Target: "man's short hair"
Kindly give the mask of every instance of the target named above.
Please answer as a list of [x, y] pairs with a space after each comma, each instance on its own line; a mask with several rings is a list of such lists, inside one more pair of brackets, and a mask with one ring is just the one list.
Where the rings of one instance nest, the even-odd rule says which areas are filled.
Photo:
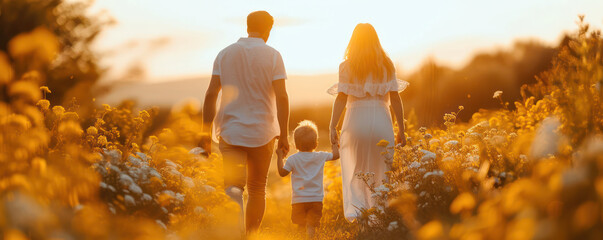
[[247, 31], [249, 32], [253, 32], [264, 33], [270, 31], [273, 25], [274, 21], [273, 17], [267, 12], [265, 11], [257, 11], [250, 13], [247, 17]]
[[304, 120], [298, 124], [294, 131], [294, 138], [295, 144], [297, 149], [301, 151], [312, 151], [317, 148], [318, 140], [318, 132], [317, 127], [314, 122], [308, 120]]

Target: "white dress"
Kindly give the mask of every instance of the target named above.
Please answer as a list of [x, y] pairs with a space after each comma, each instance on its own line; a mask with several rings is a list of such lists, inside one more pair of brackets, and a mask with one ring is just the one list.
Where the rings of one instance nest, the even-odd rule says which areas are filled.
[[359, 215], [360, 209], [367, 209], [375, 206], [376, 202], [367, 184], [355, 174], [364, 173], [374, 174], [369, 183], [379, 186], [386, 178], [385, 172], [390, 169], [382, 153], [386, 149], [376, 144], [381, 140], [387, 140], [392, 147], [395, 143], [390, 107], [389, 92], [394, 91], [402, 91], [408, 86], [408, 82], [395, 79], [395, 73], [393, 78], [377, 83], [370, 77], [366, 80], [364, 85], [353, 83], [349, 80], [349, 74], [344, 62], [340, 68], [339, 83], [330, 88], [327, 92], [335, 96], [340, 92], [348, 95], [345, 113], [340, 138], [340, 151], [344, 215], [350, 222]]

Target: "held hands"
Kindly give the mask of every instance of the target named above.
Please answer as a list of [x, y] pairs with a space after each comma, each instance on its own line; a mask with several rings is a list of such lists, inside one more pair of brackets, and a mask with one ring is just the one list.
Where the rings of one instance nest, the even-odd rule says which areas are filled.
[[276, 152], [278, 155], [279, 150], [282, 151], [283, 155], [287, 155], [289, 151], [289, 143], [287, 138], [289, 137], [285, 136], [280, 136], [278, 139], [277, 151]]
[[332, 127], [331, 129], [330, 127], [330, 140], [332, 145], [336, 145], [339, 146], [339, 138], [337, 129]]
[[198, 144], [198, 146], [202, 148], [208, 155], [211, 155], [211, 147], [212, 139], [210, 134], [203, 134]]
[[277, 158], [279, 159], [283, 159], [285, 155], [284, 151], [282, 150], [284, 149], [278, 148], [276, 151]]

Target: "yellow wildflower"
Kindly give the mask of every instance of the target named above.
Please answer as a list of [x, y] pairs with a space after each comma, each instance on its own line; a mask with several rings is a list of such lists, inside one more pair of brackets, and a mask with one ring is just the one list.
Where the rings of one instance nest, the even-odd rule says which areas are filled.
[[78, 121], [79, 119], [79, 115], [75, 112], [66, 112], [63, 116], [63, 118], [67, 120]]
[[58, 105], [52, 108], [53, 113], [57, 116], [59, 117], [63, 115], [65, 111], [65, 110], [62, 106], [58, 106]]
[[459, 111], [464, 110], [464, 106], [461, 105], [458, 107]]
[[147, 112], [149, 111], [143, 110], [139, 112], [139, 116], [144, 119], [146, 119], [150, 118], [150, 114]]
[[42, 99], [38, 101], [36, 105], [40, 107], [43, 110], [48, 110], [50, 105], [50, 102], [49, 101], [45, 99]]
[[442, 237], [443, 235], [443, 227], [442, 225], [439, 221], [435, 220], [430, 222], [429, 222], [421, 227], [417, 233], [419, 239], [437, 239]]
[[111, 106], [107, 104], [102, 104], [103, 109], [107, 112], [111, 111]]
[[14, 114], [10, 114], [7, 119], [3, 120], [2, 123], [8, 123], [8, 124], [13, 126], [18, 129], [23, 130], [25, 130], [31, 127], [31, 123], [28, 118], [22, 115]]
[[451, 202], [450, 209], [451, 213], [457, 214], [458, 213], [464, 210], [472, 210], [475, 206], [476, 203], [474, 197], [469, 193], [465, 192], [457, 196], [452, 203]]
[[135, 117], [133, 120], [138, 123], [143, 123], [144, 121], [144, 119], [140, 117]]
[[157, 137], [153, 135], [154, 136], [150, 136], [149, 139], [152, 143], [154, 143], [158, 142], [158, 138]]
[[98, 133], [98, 129], [96, 127], [92, 126], [88, 128], [87, 128], [86, 132], [88, 133], [86, 134], [92, 135], [96, 135]]
[[39, 90], [37, 86], [38, 85], [33, 82], [29, 81], [17, 81], [11, 85], [9, 91], [9, 95], [12, 96], [21, 96], [27, 100], [31, 101], [32, 102], [36, 102], [43, 97]]
[[48, 93], [52, 93], [50, 89], [46, 86], [42, 86], [41, 88], [40, 86], [40, 90], [43, 92]]
[[35, 125], [39, 125], [43, 124], [44, 118], [43, 114], [35, 107], [31, 106], [27, 106], [22, 109], [23, 115], [24, 115], [30, 118]]
[[80, 137], [83, 132], [80, 125], [77, 122], [73, 121], [65, 121], [60, 124], [58, 129], [59, 133], [60, 134], [67, 137]]
[[8, 48], [9, 52], [12, 56], [19, 57], [34, 54], [35, 59], [47, 62], [52, 61], [55, 57], [59, 50], [59, 41], [55, 35], [45, 27], [39, 27], [29, 32], [19, 34], [13, 38], [8, 43]]
[[43, 159], [39, 157], [35, 157], [32, 161], [32, 169], [38, 173], [42, 175], [44, 175], [45, 174], [47, 165], [45, 159]]
[[99, 145], [103, 146], [107, 144], [108, 144], [108, 142], [106, 136], [102, 135], [98, 137], [97, 142]]
[[381, 140], [377, 143], [377, 146], [386, 147], [389, 145], [389, 141], [383, 139]]

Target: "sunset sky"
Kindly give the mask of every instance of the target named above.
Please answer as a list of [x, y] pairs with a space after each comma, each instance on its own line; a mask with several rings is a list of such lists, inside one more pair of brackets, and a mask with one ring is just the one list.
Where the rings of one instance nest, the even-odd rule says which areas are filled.
[[111, 68], [104, 80], [124, 79], [127, 72], [132, 72], [137, 80], [162, 81], [208, 75], [216, 54], [223, 48], [246, 35], [245, 19], [248, 13], [255, 10], [268, 10], [275, 18], [275, 25], [268, 43], [282, 53], [289, 75], [303, 75], [336, 73], [345, 48], [356, 23], [367, 22], [374, 25], [384, 47], [398, 67], [404, 71], [411, 71], [427, 58], [432, 56], [436, 61], [458, 67], [477, 51], [493, 49], [497, 47], [510, 47], [516, 39], [537, 39], [547, 44], [556, 44], [562, 33], [576, 29], [577, 14], [585, 14], [587, 22], [600, 29], [603, 22], [603, 0], [564, 1], [560, 0], [529, 0], [485, 1], [481, 0], [439, 1], [358, 1], [354, 0], [310, 1], [248, 1], [244, 0], [214, 1], [190, 0], [96, 0], [91, 11], [92, 15], [104, 11], [116, 20], [116, 24], [107, 28], [94, 47], [104, 55], [103, 65]]

